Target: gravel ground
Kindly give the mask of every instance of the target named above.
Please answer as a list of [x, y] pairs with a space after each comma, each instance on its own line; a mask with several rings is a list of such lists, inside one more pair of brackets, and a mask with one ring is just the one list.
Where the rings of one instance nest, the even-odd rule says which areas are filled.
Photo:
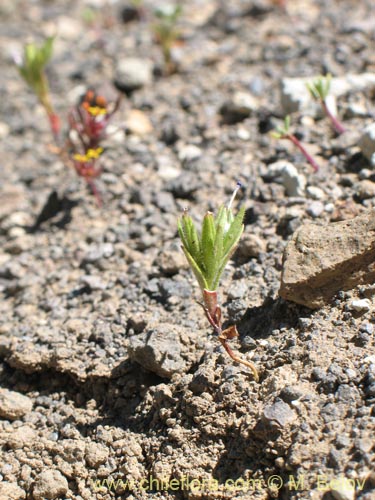
[[[264, 0], [193, 0], [185, 3], [179, 26], [182, 39], [173, 52], [177, 73], [164, 75], [161, 52], [152, 35], [152, 7], [162, 2], [145, 1], [141, 18], [124, 23], [126, 2], [97, 0], [2, 0], [0, 36], [0, 138], [2, 143], [0, 225], [0, 500], [85, 499], [274, 499], [374, 500], [375, 496], [375, 420], [374, 287], [370, 284], [339, 293], [332, 302], [314, 311], [278, 297], [283, 251], [291, 235], [305, 222], [322, 224], [351, 218], [375, 206], [375, 179], [372, 164], [358, 145], [364, 128], [375, 121], [374, 6], [372, 0], [296, 0], [283, 3]], [[43, 112], [12, 64], [12, 54], [31, 38], [37, 39], [57, 31], [53, 61], [48, 68], [54, 101], [62, 118], [89, 86], [112, 96], [118, 88], [125, 94], [105, 144], [104, 171], [97, 184], [104, 200], [101, 209], [83, 181], [51, 152], [51, 138]], [[176, 220], [186, 206], [197, 220], [229, 199], [237, 180], [243, 184], [237, 204], [246, 208], [244, 237], [221, 282], [220, 295], [226, 320], [237, 323], [241, 335], [234, 348], [258, 366], [261, 382], [255, 383], [246, 367], [234, 365], [221, 349], [195, 301], [200, 295], [179, 247]], [[307, 109], [300, 103], [292, 117], [293, 128], [320, 165], [317, 174], [290, 143], [272, 138], [268, 132], [283, 121], [287, 104], [286, 78], [311, 78], [327, 71], [338, 77], [362, 75], [335, 99], [347, 132], [339, 137], [314, 105]], [[60, 199], [53, 217], [35, 224], [52, 192]], [[294, 168], [294, 181], [284, 174], [286, 164]], [[353, 301], [366, 298], [367, 307], [353, 307]], [[87, 22], [87, 7], [95, 15], [92, 24]]]

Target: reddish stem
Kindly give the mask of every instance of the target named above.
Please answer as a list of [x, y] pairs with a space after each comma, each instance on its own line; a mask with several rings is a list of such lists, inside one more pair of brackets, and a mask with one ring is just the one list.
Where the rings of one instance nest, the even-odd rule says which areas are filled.
[[95, 183], [91, 178], [85, 177], [85, 179], [91, 190], [93, 195], [95, 196], [99, 208], [103, 207], [102, 206], [102, 199], [99, 191], [97, 188]]
[[344, 133], [346, 130], [336, 117], [330, 110], [325, 100], [321, 101], [324, 111], [331, 121], [337, 133], [340, 134]]
[[309, 154], [305, 148], [297, 138], [294, 134], [288, 134], [284, 136], [285, 138], [290, 140], [302, 153], [306, 159], [312, 166], [315, 172], [319, 171], [319, 167], [313, 157]]
[[59, 143], [60, 129], [60, 119], [58, 115], [52, 112], [48, 112], [48, 117], [50, 125], [51, 130], [55, 141], [57, 145]]

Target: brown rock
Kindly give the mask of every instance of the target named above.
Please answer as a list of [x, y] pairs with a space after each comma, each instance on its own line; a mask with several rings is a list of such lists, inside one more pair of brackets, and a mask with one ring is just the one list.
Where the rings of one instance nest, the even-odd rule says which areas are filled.
[[338, 291], [351, 289], [358, 285], [371, 283], [375, 282], [375, 208], [359, 216], [349, 220], [321, 225], [307, 224], [302, 226], [295, 232], [284, 253], [281, 284], [279, 292], [280, 296], [313, 309], [320, 307], [329, 302]]
[[0, 389], [0, 417], [11, 420], [16, 420], [21, 418], [32, 410], [32, 402], [30, 398], [19, 393], [5, 389]]

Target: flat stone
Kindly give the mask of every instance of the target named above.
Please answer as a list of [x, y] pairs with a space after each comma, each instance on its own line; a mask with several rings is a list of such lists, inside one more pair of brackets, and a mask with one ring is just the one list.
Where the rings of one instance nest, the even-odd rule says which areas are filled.
[[162, 377], [170, 378], [175, 373], [182, 373], [186, 372], [190, 365], [187, 361], [184, 354], [186, 347], [181, 341], [181, 334], [182, 328], [165, 323], [162, 323], [157, 325], [148, 327], [143, 333], [134, 336], [130, 338], [128, 348], [129, 358], [141, 365], [145, 369], [153, 372]]
[[11, 420], [16, 420], [22, 417], [31, 411], [32, 407], [32, 402], [30, 398], [19, 393], [5, 389], [0, 389], [0, 417]]
[[375, 208], [352, 219], [323, 225], [306, 224], [297, 229], [284, 251], [283, 266], [279, 294], [283, 298], [306, 306], [313, 309], [318, 308], [331, 301], [333, 297], [338, 291], [352, 289], [358, 285], [371, 283], [375, 282]]
[[265, 421], [271, 423], [275, 422], [278, 426], [283, 427], [295, 421], [297, 416], [294, 410], [292, 410], [288, 404], [281, 400], [277, 401], [271, 405], [268, 405], [264, 408], [262, 418]]
[[238, 91], [234, 93], [234, 94], [231, 100], [226, 101], [220, 108], [220, 113], [223, 117], [223, 121], [228, 124], [234, 124], [242, 121], [253, 114], [257, 110], [259, 106], [259, 101], [251, 93]]

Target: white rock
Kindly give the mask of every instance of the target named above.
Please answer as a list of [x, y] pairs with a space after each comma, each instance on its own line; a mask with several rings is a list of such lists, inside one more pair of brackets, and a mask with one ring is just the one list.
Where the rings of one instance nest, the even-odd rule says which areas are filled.
[[343, 477], [337, 479], [340, 480], [340, 485], [338, 489], [333, 489], [330, 491], [332, 495], [335, 500], [354, 500], [355, 496], [355, 490], [351, 483], [352, 483], [352, 481]]
[[306, 190], [307, 193], [309, 197], [315, 200], [320, 200], [324, 198], [325, 197], [325, 193], [324, 192], [321, 188], [314, 186], [308, 186]]
[[[311, 82], [318, 77], [314, 76], [302, 78], [286, 78], [281, 81], [281, 103], [284, 113], [287, 114], [297, 111], [302, 111], [313, 116], [318, 116], [322, 114], [321, 106], [313, 100], [305, 84]], [[375, 74], [371, 73], [365, 73], [358, 75], [348, 75], [344, 77], [336, 78], [331, 79], [330, 99], [339, 97], [351, 92], [368, 90], [375, 87]], [[334, 101], [331, 101], [331, 107]]]
[[356, 311], [359, 312], [366, 312], [370, 310], [371, 308], [371, 301], [368, 299], [356, 299], [351, 301], [350, 306], [351, 309]]
[[188, 162], [193, 161], [201, 157], [202, 154], [202, 150], [198, 147], [194, 145], [186, 145], [180, 149], [178, 153], [178, 157], [181, 162]]
[[299, 173], [295, 166], [292, 163], [282, 160], [274, 163], [269, 166], [270, 174], [276, 176], [281, 175], [282, 180], [282, 184], [284, 185], [286, 192], [287, 196], [304, 196], [305, 192], [306, 183], [306, 179], [304, 175]]
[[359, 141], [359, 146], [361, 150], [363, 155], [370, 161], [373, 166], [375, 166], [374, 156], [375, 152], [375, 122], [366, 127]]
[[8, 136], [10, 131], [10, 127], [4, 122], [0, 122], [0, 139], [3, 139]]
[[120, 60], [117, 64], [115, 72], [115, 81], [117, 85], [127, 91], [135, 90], [151, 83], [153, 78], [153, 65], [152, 61], [146, 59], [132, 58], [125, 58]]
[[313, 201], [307, 208], [307, 213], [314, 218], [318, 218], [323, 212], [325, 207], [321, 201]]

